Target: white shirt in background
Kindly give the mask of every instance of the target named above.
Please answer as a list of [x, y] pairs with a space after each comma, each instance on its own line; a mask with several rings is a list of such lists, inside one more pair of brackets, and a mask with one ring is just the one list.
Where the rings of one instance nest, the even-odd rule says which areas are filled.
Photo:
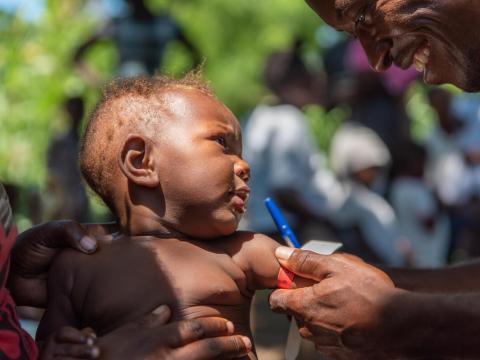
[[[400, 177], [392, 182], [391, 193], [391, 203], [396, 213], [398, 223], [401, 235], [405, 237], [410, 243], [412, 252], [412, 266], [422, 268], [433, 268], [445, 265], [448, 253], [450, 225], [447, 216], [439, 214], [438, 205], [432, 193], [423, 180], [411, 177]], [[427, 218], [434, 219], [433, 227], [429, 229], [422, 225], [422, 220]]]

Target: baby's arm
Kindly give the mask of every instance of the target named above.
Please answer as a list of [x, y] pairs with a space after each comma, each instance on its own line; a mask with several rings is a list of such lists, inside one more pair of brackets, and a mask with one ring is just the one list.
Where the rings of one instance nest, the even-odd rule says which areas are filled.
[[47, 305], [46, 310], [40, 322], [36, 337], [37, 341], [41, 343], [45, 341], [53, 334], [62, 327], [67, 326], [78, 327], [78, 322], [71, 299], [71, 293], [73, 288], [74, 278], [74, 274], [72, 260], [75, 254], [67, 250], [57, 256], [48, 274], [47, 289]]
[[274, 254], [276, 248], [280, 246], [278, 242], [263, 234], [247, 232], [239, 232], [235, 235], [239, 237], [236, 240], [240, 242], [239, 251], [235, 253], [232, 257], [246, 273], [250, 290], [257, 290], [269, 288], [276, 288], [277, 284], [277, 278], [280, 266]]

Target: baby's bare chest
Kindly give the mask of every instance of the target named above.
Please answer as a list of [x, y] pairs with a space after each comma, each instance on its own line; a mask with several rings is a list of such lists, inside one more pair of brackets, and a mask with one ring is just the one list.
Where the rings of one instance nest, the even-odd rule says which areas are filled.
[[78, 293], [74, 298], [84, 300], [78, 305], [80, 321], [83, 326], [91, 326], [100, 333], [108, 332], [129, 321], [147, 314], [160, 305], [165, 304], [169, 305], [173, 313], [173, 320], [211, 316], [223, 316], [237, 323], [248, 316], [251, 295], [247, 290], [247, 282], [245, 274], [228, 255], [221, 252], [216, 253], [183, 243], [175, 243], [168, 246], [129, 246], [113, 245], [96, 255], [94, 274], [76, 289]]

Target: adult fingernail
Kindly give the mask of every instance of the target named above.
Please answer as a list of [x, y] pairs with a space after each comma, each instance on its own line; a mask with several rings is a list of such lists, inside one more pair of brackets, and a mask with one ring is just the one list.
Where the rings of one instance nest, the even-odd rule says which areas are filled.
[[152, 313], [156, 315], [160, 315], [167, 311], [168, 311], [168, 306], [164, 305], [160, 305], [162, 306], [157, 307]]
[[80, 241], [80, 245], [85, 251], [89, 252], [93, 252], [96, 248], [96, 242], [91, 238], [87, 236], [83, 236]]
[[93, 347], [90, 352], [90, 355], [92, 359], [97, 359], [99, 357], [100, 353], [100, 351], [98, 347]]
[[276, 249], [275, 252], [276, 257], [281, 260], [288, 260], [293, 252], [294, 252], [294, 250], [293, 248], [281, 246]]
[[247, 337], [245, 336], [243, 336], [241, 337], [246, 347], [247, 351], [250, 351], [252, 348], [252, 344], [251, 340]]
[[233, 334], [234, 332], [234, 324], [232, 322], [228, 321], [227, 320], [226, 327], [227, 325], [227, 330], [228, 334]]

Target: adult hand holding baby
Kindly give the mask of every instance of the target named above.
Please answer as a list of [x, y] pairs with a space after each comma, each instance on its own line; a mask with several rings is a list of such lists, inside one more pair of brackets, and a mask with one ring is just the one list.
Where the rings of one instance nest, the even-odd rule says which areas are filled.
[[[295, 250], [291, 248], [281, 247], [276, 250], [276, 255], [281, 265], [301, 277], [315, 281], [314, 285], [286, 290], [281, 289], [273, 292], [270, 298], [271, 308], [275, 311], [294, 316], [298, 322], [300, 334], [315, 343], [318, 350], [329, 353], [334, 358], [356, 358], [350, 356], [353, 350], [356, 354], [376, 352], [376, 347], [388, 337], [382, 326], [387, 315], [390, 300], [401, 290], [395, 288], [390, 278], [380, 270], [367, 264], [357, 257], [345, 254], [321, 255], [308, 251]], [[300, 279], [294, 279], [295, 284], [301, 283]], [[374, 358], [382, 357], [378, 354], [375, 354]]]
[[99, 339], [98, 344], [101, 351], [101, 359], [116, 360], [126, 359], [133, 360], [165, 359], [180, 360], [196, 360], [241, 358], [251, 351], [252, 345], [248, 337], [233, 335], [234, 325], [230, 322], [222, 318], [203, 318], [179, 321], [167, 324], [171, 314], [168, 306], [160, 306], [149, 315], [137, 321], [129, 323]]
[[[93, 253], [96, 249], [97, 244], [93, 236], [86, 227], [74, 221], [65, 221], [53, 221], [38, 225], [18, 235], [15, 245], [12, 251], [10, 275], [9, 274], [8, 286], [17, 304], [39, 307], [44, 307], [46, 303], [46, 296], [47, 288], [46, 283], [48, 270], [51, 263], [56, 254], [66, 247], [71, 247], [85, 253]], [[100, 224], [94, 226], [101, 228]]]

